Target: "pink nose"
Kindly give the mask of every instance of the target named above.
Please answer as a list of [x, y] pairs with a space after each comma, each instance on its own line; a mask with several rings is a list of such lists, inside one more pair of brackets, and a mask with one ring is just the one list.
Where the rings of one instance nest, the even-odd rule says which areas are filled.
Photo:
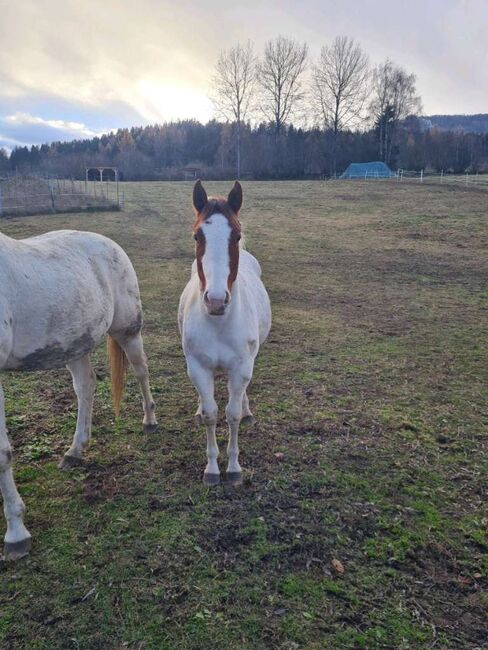
[[220, 298], [210, 298], [207, 291], [204, 296], [204, 301], [208, 311], [212, 315], [223, 315], [227, 306], [229, 302], [230, 297], [227, 291], [224, 299]]

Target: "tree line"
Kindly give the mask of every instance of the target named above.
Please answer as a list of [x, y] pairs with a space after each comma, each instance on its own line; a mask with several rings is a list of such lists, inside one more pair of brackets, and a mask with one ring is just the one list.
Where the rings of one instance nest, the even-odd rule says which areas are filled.
[[445, 170], [457, 173], [488, 170], [488, 135], [440, 129], [419, 117], [422, 107], [416, 88], [416, 76], [389, 60], [374, 66], [358, 43], [347, 37], [338, 37], [323, 47], [317, 60], [310, 62], [307, 44], [280, 36], [267, 42], [261, 56], [257, 56], [250, 40], [220, 52], [211, 83], [211, 95], [218, 118], [205, 124], [189, 120], [124, 129], [91, 139], [15, 148], [9, 156], [0, 150], [0, 170], [41, 171], [57, 175], [83, 177], [86, 165], [116, 165], [127, 180], [182, 178], [188, 166], [207, 178], [245, 177], [259, 179], [312, 178], [336, 176], [351, 162], [382, 160], [393, 168]]

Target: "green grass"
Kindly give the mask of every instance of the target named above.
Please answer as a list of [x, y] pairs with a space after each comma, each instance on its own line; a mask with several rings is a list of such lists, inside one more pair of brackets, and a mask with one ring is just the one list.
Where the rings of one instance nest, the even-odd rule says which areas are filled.
[[[4, 375], [9, 434], [14, 445], [16, 481], [27, 505], [26, 522], [33, 535], [33, 554], [15, 565], [0, 563], [0, 647], [11, 649], [267, 649], [482, 648], [487, 642], [487, 551], [485, 498], [488, 358], [486, 194], [455, 188], [386, 183], [245, 183], [242, 221], [249, 250], [260, 259], [273, 307], [273, 328], [256, 366], [249, 398], [258, 423], [241, 431], [240, 446], [246, 481], [240, 489], [206, 489], [200, 482], [205, 463], [205, 435], [192, 424], [197, 398], [187, 377], [175, 321], [179, 295], [186, 282], [193, 257], [191, 187], [189, 183], [125, 183], [125, 212], [42, 216], [3, 220], [2, 232], [17, 238], [65, 227], [98, 231], [118, 241], [128, 251], [140, 278], [145, 317], [145, 343], [161, 428], [155, 435], [141, 433], [142, 414], [136, 381], [130, 376], [122, 416], [115, 420], [111, 407], [104, 347], [93, 354], [98, 379], [93, 438], [84, 466], [68, 474], [57, 471], [57, 461], [69, 445], [75, 424], [76, 406], [67, 371]], [[228, 192], [230, 183], [208, 183], [210, 192]], [[221, 452], [225, 456], [225, 420], [218, 427]], [[218, 401], [225, 406], [225, 380], [218, 380]], [[345, 573], [335, 570], [333, 560], [340, 559]]]

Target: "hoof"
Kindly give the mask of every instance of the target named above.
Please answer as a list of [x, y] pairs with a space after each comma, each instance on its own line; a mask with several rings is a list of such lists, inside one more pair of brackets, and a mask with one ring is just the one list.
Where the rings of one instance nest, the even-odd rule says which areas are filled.
[[226, 475], [226, 482], [231, 485], [236, 487], [242, 485], [243, 481], [243, 479], [242, 472], [227, 472]]
[[17, 542], [4, 542], [4, 559], [7, 561], [14, 561], [19, 559], [29, 554], [31, 547], [31, 536], [25, 539]]
[[202, 426], [204, 423], [203, 418], [201, 414], [197, 413], [195, 416], [194, 421], [195, 419], [195, 424], [198, 428], [198, 426]]
[[246, 425], [250, 425], [254, 424], [256, 420], [252, 414], [248, 414], [241, 418], [241, 424]]
[[157, 423], [145, 423], [147, 424], [143, 424], [143, 432], [147, 434], [150, 434], [156, 432], [158, 427]]
[[207, 486], [212, 487], [216, 486], [220, 484], [220, 474], [210, 474], [206, 472], [205, 472], [203, 476], [203, 483]]
[[64, 456], [58, 465], [58, 468], [64, 470], [68, 470], [73, 468], [78, 467], [82, 464], [82, 459], [78, 457], [66, 454]]

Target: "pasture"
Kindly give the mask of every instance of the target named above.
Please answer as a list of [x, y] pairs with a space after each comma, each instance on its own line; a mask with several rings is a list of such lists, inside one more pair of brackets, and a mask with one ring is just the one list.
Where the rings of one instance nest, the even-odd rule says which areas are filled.
[[[248, 249], [259, 258], [273, 307], [273, 327], [257, 361], [249, 396], [256, 423], [240, 431], [244, 486], [207, 489], [201, 482], [205, 461], [205, 432], [193, 423], [198, 398], [186, 374], [176, 323], [177, 304], [193, 259], [191, 183], [125, 183], [125, 212], [35, 216], [0, 221], [3, 233], [18, 238], [60, 228], [88, 229], [110, 236], [125, 248], [139, 274], [145, 318], [144, 336], [160, 427], [156, 434], [142, 434], [140, 396], [134, 375], [130, 375], [121, 417], [114, 420], [104, 347], [93, 356], [98, 380], [91, 443], [84, 466], [64, 474], [56, 466], [72, 438], [77, 407], [67, 371], [4, 374], [8, 430], [13, 445], [16, 482], [27, 506], [26, 523], [33, 536], [32, 555], [16, 564], [0, 563], [0, 647], [7, 649], [216, 649], [481, 648], [487, 645], [487, 618], [486, 494], [488, 279], [488, 192], [460, 188], [380, 182], [244, 182], [243, 228]], [[225, 457], [224, 383], [217, 383], [220, 457]], [[228, 193], [232, 183], [208, 183], [210, 193]]]

